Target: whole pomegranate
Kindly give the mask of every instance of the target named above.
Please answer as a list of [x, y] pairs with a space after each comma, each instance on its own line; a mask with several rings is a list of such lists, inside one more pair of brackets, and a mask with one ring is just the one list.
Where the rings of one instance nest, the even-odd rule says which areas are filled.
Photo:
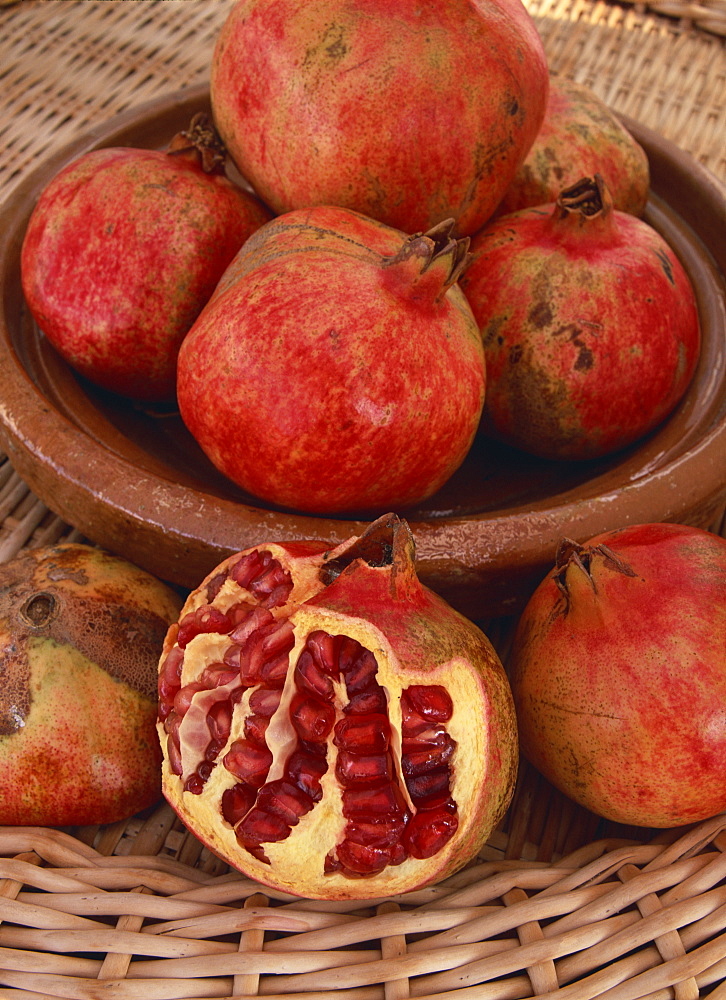
[[598, 815], [624, 823], [650, 827], [672, 827], [698, 821], [726, 810], [726, 539], [700, 529], [667, 523], [636, 525], [599, 535], [583, 545], [563, 541], [553, 570], [535, 591], [520, 619], [511, 657], [511, 678], [524, 754], [560, 790]]
[[654, 429], [675, 407], [691, 380], [700, 351], [700, 329], [695, 295], [687, 273], [665, 239], [643, 220], [613, 209], [609, 191], [598, 174], [563, 191], [555, 204], [528, 209], [497, 218], [471, 241], [474, 261], [460, 281], [482, 330], [487, 372], [487, 396], [481, 430], [517, 448], [550, 459], [578, 460], [598, 457], [626, 447]]
[[476, 854], [510, 802], [517, 763], [516, 724], [509, 686], [497, 655], [482, 632], [419, 582], [414, 570], [414, 543], [407, 523], [391, 513], [377, 520], [362, 534], [327, 552], [314, 542], [259, 545], [226, 559], [189, 597], [178, 624], [170, 627], [159, 666], [159, 734], [164, 751], [163, 792], [184, 823], [219, 856], [251, 877], [280, 890], [316, 899], [355, 899], [405, 891], [447, 876]]
[[521, 209], [555, 202], [561, 191], [585, 177], [600, 174], [608, 187], [614, 206], [617, 210], [640, 216], [645, 209], [649, 190], [649, 163], [645, 151], [604, 102], [589, 87], [564, 77], [551, 75], [548, 101], [543, 123], [524, 161], [518, 169], [497, 210], [497, 214], [507, 214]]
[[233, 160], [263, 198], [278, 214], [313, 205], [335, 204], [358, 211], [407, 232], [426, 230], [452, 216], [461, 235], [474, 233], [491, 216], [540, 128], [543, 118], [549, 81], [545, 53], [534, 23], [520, 0], [449, 0], [445, 3], [422, 3], [418, 0], [327, 0], [308, 5], [294, 0], [239, 0], [226, 19], [213, 54], [210, 83], [214, 119]]
[[248, 236], [271, 216], [267, 208], [224, 176], [225, 153], [209, 120], [202, 115], [174, 139], [167, 151], [121, 147], [101, 148], [82, 155], [59, 172], [44, 189], [30, 218], [21, 253], [22, 285], [30, 311], [42, 331], [68, 364], [96, 385], [139, 400], [166, 400], [174, 396], [176, 356], [181, 340], [208, 299], [227, 265]]
[[0, 824], [56, 826], [108, 823], [124, 819], [160, 798], [160, 757], [155, 729], [157, 664], [166, 631], [178, 615], [182, 602], [173, 590], [126, 561], [88, 545], [69, 543], [29, 550], [0, 568]]
[[452, 239], [450, 222], [412, 237], [343, 208], [320, 207], [281, 215], [261, 228], [241, 249], [183, 343], [179, 352], [177, 394], [181, 417], [202, 448], [221, 472], [255, 496], [283, 507], [318, 513], [372, 511], [406, 507], [434, 493], [463, 461], [475, 435], [484, 399], [485, 373], [480, 331], [456, 280], [467, 261], [468, 239]]

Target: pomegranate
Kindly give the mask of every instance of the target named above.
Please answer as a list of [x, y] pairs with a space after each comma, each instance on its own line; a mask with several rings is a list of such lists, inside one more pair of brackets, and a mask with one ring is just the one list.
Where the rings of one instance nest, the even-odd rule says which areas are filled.
[[97, 386], [140, 400], [159, 401], [174, 397], [176, 356], [181, 340], [208, 299], [227, 265], [248, 236], [271, 216], [255, 197], [230, 182], [224, 174], [225, 150], [206, 116], [194, 117], [189, 129], [176, 136], [167, 151], [115, 147], [93, 150], [77, 158], [58, 173], [43, 190], [30, 219], [21, 250], [22, 284], [28, 306], [39, 327], [68, 364]]
[[648, 827], [672, 827], [698, 821], [726, 810], [726, 540], [701, 529], [669, 523], [636, 525], [598, 535], [584, 545], [563, 541], [554, 568], [533, 594], [519, 621], [511, 658], [511, 678], [524, 754], [557, 788], [593, 812], [611, 820]]
[[261, 228], [238, 253], [183, 343], [179, 353], [177, 394], [181, 417], [206, 454], [223, 473], [254, 496], [283, 507], [318, 513], [365, 511], [380, 513], [390, 507], [404, 508], [433, 494], [463, 461], [475, 435], [484, 400], [485, 374], [481, 336], [470, 308], [456, 281], [467, 260], [468, 239], [452, 239], [450, 222], [412, 237], [346, 209], [320, 207], [281, 215]]
[[188, 828], [230, 864], [266, 885], [298, 895], [323, 899], [357, 899], [414, 889], [450, 874], [476, 854], [510, 802], [517, 763], [516, 726], [510, 690], [498, 657], [482, 632], [419, 582], [414, 569], [414, 542], [407, 523], [391, 513], [378, 519], [363, 533], [326, 552], [318, 542], [259, 545], [227, 558], [190, 596], [177, 623], [169, 629], [159, 668], [159, 734], [164, 753], [163, 792]]
[[634, 442], [652, 430], [674, 409], [690, 382], [700, 353], [700, 330], [695, 295], [687, 273], [666, 241], [645, 221], [613, 209], [608, 189], [598, 174], [563, 191], [554, 205], [525, 209], [497, 219], [471, 241], [474, 260], [461, 282], [482, 331], [487, 369], [487, 397], [481, 430], [525, 451], [550, 459], [581, 460], [609, 454]]
[[498, 208], [497, 214], [507, 214], [521, 209], [555, 202], [562, 190], [576, 183], [583, 177], [599, 173], [607, 184], [615, 209], [639, 216], [645, 210], [649, 189], [649, 163], [645, 151], [604, 102], [589, 87], [564, 77], [551, 75], [546, 112], [542, 126], [524, 161], [517, 171]]
[[543, 120], [549, 81], [545, 52], [533, 21], [520, 0], [450, 0], [446, 3], [422, 3], [417, 0], [325, 0], [312, 5], [290, 0], [242, 0], [233, 7], [224, 24], [213, 54], [210, 83], [214, 120], [239, 170], [278, 214], [313, 205], [332, 204], [355, 210], [406, 232], [426, 230], [452, 216], [460, 236], [473, 233], [491, 216], [535, 137]]
[[28, 550], [0, 568], [0, 824], [58, 826], [109, 823], [124, 819], [161, 797], [160, 756], [155, 730], [157, 665], [166, 630], [178, 616], [182, 602], [175, 591], [126, 561], [89, 545], [70, 543]]

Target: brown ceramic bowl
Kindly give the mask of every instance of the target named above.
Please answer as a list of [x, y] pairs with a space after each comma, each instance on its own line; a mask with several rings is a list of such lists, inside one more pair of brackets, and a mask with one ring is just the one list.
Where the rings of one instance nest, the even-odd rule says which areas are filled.
[[[197, 110], [208, 109], [207, 91], [194, 88], [138, 108], [93, 131], [47, 160], [18, 186], [0, 214], [0, 274], [3, 306], [0, 334], [0, 439], [16, 469], [42, 501], [90, 539], [170, 582], [193, 588], [224, 556], [258, 542], [313, 537], [334, 544], [362, 530], [365, 520], [308, 516], [264, 506], [232, 485], [213, 469], [174, 412], [152, 411], [94, 389], [73, 374], [46, 342], [25, 309], [20, 283], [19, 256], [28, 217], [40, 191], [67, 161], [94, 147], [116, 145], [163, 147]], [[408, 519], [416, 535], [420, 578], [474, 620], [516, 612], [551, 565], [559, 538], [564, 535], [583, 541], [599, 532], [629, 523], [668, 520], [707, 527], [726, 501], [726, 321], [724, 317], [726, 202], [720, 183], [683, 152], [637, 123], [626, 122], [650, 156], [653, 190], [646, 218], [677, 250], [696, 288], [703, 331], [702, 356], [690, 390], [676, 412], [648, 439], [615, 457], [583, 464], [547, 462], [478, 442], [457, 475], [424, 506], [397, 512]]]

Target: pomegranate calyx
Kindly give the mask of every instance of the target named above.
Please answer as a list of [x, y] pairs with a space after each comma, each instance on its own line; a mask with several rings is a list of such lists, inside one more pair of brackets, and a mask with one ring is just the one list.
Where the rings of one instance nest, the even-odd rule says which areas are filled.
[[173, 137], [166, 152], [172, 156], [185, 157], [197, 163], [206, 174], [223, 173], [227, 154], [226, 148], [209, 115], [199, 112], [193, 116], [187, 129], [182, 130]]
[[593, 591], [597, 594], [597, 587], [592, 571], [593, 557], [600, 556], [606, 568], [632, 578], [637, 575], [630, 565], [603, 543], [593, 546], [582, 545], [564, 536], [559, 542], [556, 553], [553, 581], [564, 598], [563, 614], [567, 614], [570, 608], [571, 588], [568, 582], [569, 571], [573, 565], [584, 574]]
[[437, 303], [451, 286], [456, 283], [473, 258], [469, 253], [470, 237], [456, 238], [452, 235], [455, 223], [454, 219], [446, 219], [425, 232], [420, 232], [408, 236], [396, 254], [383, 260], [383, 265], [397, 280], [391, 283], [416, 300], [427, 299]]
[[606, 217], [613, 213], [613, 203], [611, 195], [603, 178], [598, 172], [591, 177], [585, 177], [561, 191], [556, 202], [556, 215], [561, 219], [575, 216], [580, 223], [598, 217]]
[[415, 554], [415, 544], [408, 524], [394, 513], [386, 513], [371, 523], [360, 536], [354, 538], [344, 550], [333, 556], [321, 566], [320, 579], [327, 586], [355, 561], [361, 560], [372, 567], [385, 567], [394, 564], [396, 552], [400, 550], [402, 544], [411, 546], [411, 563]]

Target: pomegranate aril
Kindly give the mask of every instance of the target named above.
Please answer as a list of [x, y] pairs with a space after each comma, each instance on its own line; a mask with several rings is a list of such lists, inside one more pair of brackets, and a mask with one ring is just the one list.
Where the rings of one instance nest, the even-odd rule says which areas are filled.
[[238, 841], [243, 844], [260, 844], [264, 842], [277, 842], [285, 839], [289, 836], [291, 829], [289, 825], [278, 816], [255, 805], [249, 811], [237, 826], [235, 830]]
[[191, 704], [193, 696], [198, 692], [205, 689], [201, 683], [197, 682], [192, 682], [178, 689], [173, 701], [173, 709], [180, 717], [186, 714]]
[[298, 659], [295, 669], [295, 680], [296, 686], [324, 700], [332, 699], [334, 691], [332, 680], [323, 671], [315, 661], [312, 654], [308, 649], [304, 649]]
[[170, 734], [167, 738], [167, 755], [171, 772], [176, 775], [181, 776], [183, 772], [182, 762], [180, 748], [177, 740]]
[[260, 683], [261, 682], [271, 686], [277, 686], [282, 687], [286, 678], [289, 666], [289, 659], [287, 653], [283, 653], [273, 658], [264, 660], [260, 667], [259, 674]]
[[183, 649], [198, 635], [210, 633], [225, 634], [231, 630], [232, 624], [226, 614], [222, 612], [213, 605], [207, 604], [187, 613], [180, 621], [177, 639], [178, 646]]
[[230, 825], [235, 826], [244, 816], [254, 804], [256, 796], [256, 790], [245, 783], [239, 783], [223, 791], [221, 803], [223, 817]]
[[315, 802], [320, 801], [322, 794], [320, 780], [328, 769], [328, 761], [323, 757], [310, 754], [300, 750], [296, 750], [290, 756], [285, 767], [285, 776], [303, 791]]
[[263, 784], [273, 760], [273, 756], [269, 749], [257, 746], [245, 740], [236, 740], [229, 749], [223, 760], [225, 768], [238, 779], [256, 787]]
[[388, 753], [369, 755], [353, 753], [341, 749], [338, 754], [336, 762], [336, 775], [343, 786], [364, 786], [368, 787], [391, 781], [393, 774], [392, 762]]
[[456, 746], [456, 742], [447, 735], [447, 739], [439, 744], [430, 744], [424, 748], [407, 753], [403, 753], [401, 760], [403, 774], [407, 776], [418, 776], [446, 765], [451, 758]]
[[358, 875], [372, 875], [380, 872], [390, 863], [390, 851], [386, 848], [358, 844], [345, 840], [336, 849], [337, 856], [344, 869]]
[[407, 825], [404, 836], [404, 846], [410, 856], [421, 860], [432, 857], [440, 851], [455, 833], [458, 826], [458, 819], [457, 814], [444, 809], [433, 811], [416, 812]]
[[346, 667], [341, 667], [345, 680], [347, 692], [349, 696], [372, 686], [377, 673], [377, 663], [372, 653], [367, 650], [362, 650], [361, 654]]
[[282, 779], [264, 784], [258, 793], [257, 804], [266, 811], [276, 815], [290, 826], [296, 825], [301, 817], [311, 810], [313, 806], [313, 800], [300, 789], [290, 782]]
[[[346, 677], [353, 671], [355, 663], [361, 656], [364, 651], [362, 646], [355, 640], [343, 635], [337, 637], [336, 652], [336, 670]], [[352, 689], [350, 687], [348, 693], [350, 694]]]
[[218, 595], [223, 585], [227, 578], [227, 571], [223, 571], [218, 573], [208, 581], [206, 588], [206, 595], [207, 603], [211, 604]]
[[266, 746], [265, 734], [269, 724], [269, 719], [261, 716], [253, 715], [245, 718], [243, 730], [245, 739], [258, 746]]
[[213, 739], [208, 744], [204, 753], [204, 758], [207, 760], [214, 761], [222, 750], [226, 744], [226, 739]]
[[214, 761], [207, 759], [205, 759], [198, 765], [196, 773], [202, 782], [206, 782], [210, 776], [214, 767]]
[[200, 795], [204, 788], [205, 779], [203, 779], [196, 771], [190, 775], [184, 785], [184, 790], [196, 795]]
[[336, 723], [334, 729], [334, 742], [336, 746], [346, 750], [361, 753], [370, 753], [383, 752], [388, 749], [390, 740], [390, 725], [387, 716], [382, 714], [347, 716]]
[[332, 730], [335, 720], [335, 710], [332, 704], [320, 701], [318, 699], [296, 696], [291, 704], [290, 717], [296, 732], [302, 740], [318, 743], [324, 741]]
[[401, 699], [405, 725], [406, 710], [408, 706], [422, 718], [435, 722], [447, 722], [453, 714], [453, 703], [447, 690], [442, 685], [411, 685], [404, 692]]
[[226, 742], [231, 730], [232, 716], [232, 706], [229, 700], [221, 699], [210, 708], [207, 714], [207, 724], [212, 740], [217, 741]]
[[388, 704], [385, 691], [378, 683], [372, 687], [352, 695], [343, 710], [345, 715], [357, 715], [380, 714], [387, 715]]
[[278, 560], [274, 559], [269, 551], [263, 550], [249, 553], [237, 561], [230, 570], [230, 576], [240, 586], [254, 593], [265, 607], [276, 607], [285, 603], [292, 589], [293, 584], [289, 572], [282, 567]]
[[256, 715], [266, 718], [270, 718], [279, 707], [282, 691], [278, 688], [259, 687], [250, 695], [249, 702], [249, 710]]
[[239, 670], [222, 663], [217, 663], [207, 666], [199, 678], [199, 682], [203, 688], [209, 689], [222, 686], [231, 683], [237, 676]]
[[346, 839], [362, 844], [380, 847], [391, 847], [400, 842], [405, 828], [405, 822], [403, 818], [398, 816], [393, 816], [380, 819], [361, 819], [348, 824], [346, 828]]
[[406, 777], [406, 785], [412, 800], [416, 803], [420, 800], [424, 801], [430, 797], [440, 795], [449, 791], [449, 771], [446, 766], [417, 776]]
[[322, 630], [317, 630], [310, 633], [306, 641], [306, 649], [312, 656], [319, 669], [333, 678], [337, 678], [340, 670], [339, 663], [339, 650], [341, 639], [346, 637], [333, 636]]
[[374, 788], [347, 788], [343, 794], [343, 815], [347, 818], [357, 820], [386, 815], [402, 815], [406, 809], [402, 794], [396, 785], [390, 783]]

